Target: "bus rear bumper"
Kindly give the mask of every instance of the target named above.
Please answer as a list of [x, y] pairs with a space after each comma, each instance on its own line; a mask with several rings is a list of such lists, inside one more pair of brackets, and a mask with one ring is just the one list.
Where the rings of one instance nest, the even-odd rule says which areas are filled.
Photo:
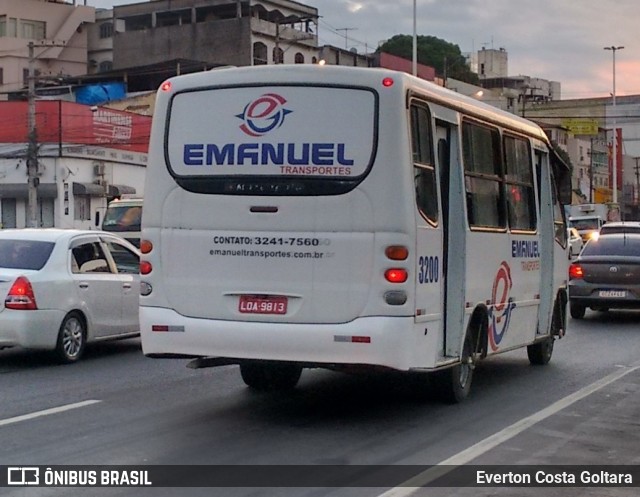
[[235, 363], [245, 359], [295, 362], [305, 365], [376, 366], [405, 371], [414, 368], [426, 368], [435, 367], [435, 336], [429, 336], [416, 327], [413, 316], [403, 317], [362, 317], [347, 323], [331, 324], [304, 324], [230, 321], [189, 318], [167, 309], [140, 306], [141, 335], [143, 352], [147, 357], [162, 358], [212, 358], [211, 363]]

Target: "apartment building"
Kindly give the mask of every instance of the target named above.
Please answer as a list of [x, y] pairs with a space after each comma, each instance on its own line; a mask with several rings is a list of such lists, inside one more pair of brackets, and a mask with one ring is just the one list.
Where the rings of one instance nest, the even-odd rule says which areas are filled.
[[33, 43], [33, 54], [34, 73], [41, 79], [81, 75], [87, 73], [87, 26], [95, 21], [95, 8], [86, 6], [77, 5], [60, 0], [1, 0], [0, 5], [0, 99], [8, 92], [26, 87], [28, 80], [30, 55], [29, 44]]
[[143, 57], [146, 65], [177, 59], [186, 59], [226, 65], [240, 66], [283, 63], [315, 63], [318, 59], [317, 21], [319, 16], [317, 8], [290, 0], [157, 0], [113, 7], [113, 19], [116, 26], [122, 26], [113, 34], [113, 68], [118, 69], [136, 66]]

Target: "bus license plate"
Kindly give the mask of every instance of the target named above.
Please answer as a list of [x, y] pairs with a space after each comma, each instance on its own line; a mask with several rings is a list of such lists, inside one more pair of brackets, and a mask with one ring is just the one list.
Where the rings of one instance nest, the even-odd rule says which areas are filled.
[[241, 313], [262, 314], [286, 314], [287, 310], [287, 297], [279, 296], [240, 295], [238, 311]]
[[626, 291], [610, 290], [602, 290], [600, 291], [599, 292], [599, 297], [608, 298], [626, 298]]

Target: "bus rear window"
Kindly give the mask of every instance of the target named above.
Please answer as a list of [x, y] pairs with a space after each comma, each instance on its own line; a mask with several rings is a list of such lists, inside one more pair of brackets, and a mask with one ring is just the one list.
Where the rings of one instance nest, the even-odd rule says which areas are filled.
[[378, 97], [372, 89], [283, 85], [273, 86], [219, 88], [177, 93], [171, 101], [166, 132], [165, 156], [170, 173], [183, 188], [193, 192], [259, 195], [311, 195], [340, 193], [354, 188], [366, 175], [371, 168], [377, 143]]

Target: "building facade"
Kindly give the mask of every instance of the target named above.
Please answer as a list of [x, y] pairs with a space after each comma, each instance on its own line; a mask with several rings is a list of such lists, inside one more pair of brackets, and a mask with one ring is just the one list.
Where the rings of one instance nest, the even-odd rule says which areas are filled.
[[[103, 214], [109, 200], [127, 194], [143, 195], [151, 117], [56, 100], [36, 102], [37, 130], [37, 222], [40, 227], [52, 227], [96, 229], [100, 227]], [[22, 228], [28, 225], [28, 210], [29, 176], [27, 168], [27, 102], [0, 102], [0, 115], [13, 125], [0, 128], [0, 220], [4, 228]]]
[[[95, 8], [60, 1], [40, 0], [1, 0], [0, 5], [0, 94], [22, 88], [27, 86], [30, 60], [32, 60], [35, 74], [40, 80], [85, 74], [87, 67], [87, 28], [95, 19]], [[29, 43], [33, 44], [33, 52], [30, 58]]]
[[316, 8], [289, 0], [205, 0], [157, 0], [113, 7], [114, 24], [123, 28], [114, 31], [113, 42], [113, 69], [137, 66], [143, 53], [146, 65], [181, 58], [226, 65], [243, 66], [278, 63], [315, 63], [318, 59], [317, 21], [319, 16]]

